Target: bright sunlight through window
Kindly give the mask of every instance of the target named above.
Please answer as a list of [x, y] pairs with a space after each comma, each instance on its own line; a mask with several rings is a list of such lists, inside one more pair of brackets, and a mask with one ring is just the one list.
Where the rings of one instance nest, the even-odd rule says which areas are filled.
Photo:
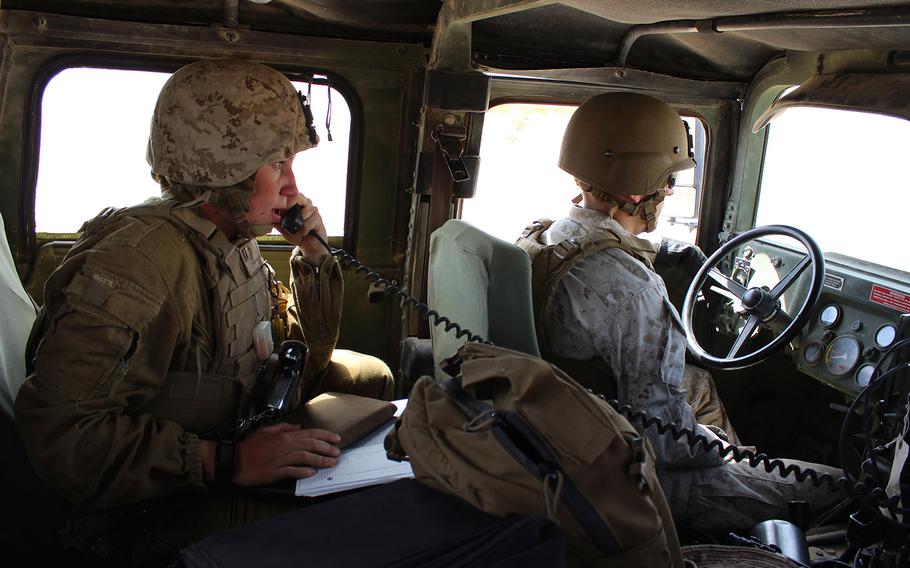
[[814, 238], [825, 253], [836, 253], [909, 272], [910, 261], [901, 232], [910, 200], [904, 168], [910, 143], [910, 121], [882, 115], [841, 110], [802, 107], [788, 109], [772, 120], [768, 137], [755, 225], [786, 224], [801, 228]]
[[[69, 68], [56, 75], [47, 85], [42, 100], [39, 167], [36, 194], [36, 231], [47, 233], [75, 233], [82, 224], [108, 206], [121, 207], [137, 204], [160, 193], [158, 186], [150, 177], [150, 169], [145, 159], [150, 123], [158, 93], [170, 74], [153, 72], [89, 68]], [[294, 170], [299, 190], [312, 199], [319, 208], [330, 236], [343, 236], [351, 111], [342, 95], [332, 88], [331, 96], [331, 129], [333, 141], [328, 141], [325, 124], [328, 108], [328, 86], [313, 85], [310, 99], [321, 141], [317, 147], [299, 154], [294, 162]], [[306, 95], [308, 84], [295, 82], [294, 86]]]
[[[563, 105], [512, 103], [495, 106], [486, 112], [483, 127], [480, 168], [475, 197], [462, 201], [462, 219], [493, 235], [513, 243], [529, 223], [540, 218], [558, 219], [567, 216], [573, 198], [581, 192], [571, 176], [557, 167], [563, 132], [576, 107]], [[694, 168], [678, 174], [674, 195], [666, 200], [657, 228], [653, 233], [641, 236], [658, 241], [664, 236], [695, 243], [701, 180], [696, 184]], [[695, 118], [685, 118], [695, 139], [704, 141], [704, 126]], [[703, 158], [703, 145], [696, 144], [696, 162]]]

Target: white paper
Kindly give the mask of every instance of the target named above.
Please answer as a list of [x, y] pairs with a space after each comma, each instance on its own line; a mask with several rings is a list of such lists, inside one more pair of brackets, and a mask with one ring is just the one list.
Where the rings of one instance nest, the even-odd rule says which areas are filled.
[[[297, 480], [295, 491], [295, 496], [308, 496], [313, 497], [346, 490], [389, 482], [399, 479], [413, 477], [413, 472], [409, 462], [398, 462], [388, 459], [383, 445], [385, 435], [394, 426], [394, 421], [390, 421], [358, 442], [342, 450], [335, 467], [318, 470], [314, 476]], [[393, 401], [397, 408], [395, 416], [400, 416], [406, 406], [407, 400]]]

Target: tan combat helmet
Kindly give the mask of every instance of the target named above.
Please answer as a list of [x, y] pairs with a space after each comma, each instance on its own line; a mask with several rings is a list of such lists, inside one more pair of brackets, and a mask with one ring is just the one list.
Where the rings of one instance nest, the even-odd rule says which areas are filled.
[[231, 211], [243, 236], [250, 237], [268, 232], [272, 226], [250, 226], [245, 217], [252, 188], [252, 176], [263, 165], [288, 159], [297, 153], [316, 145], [318, 140], [300, 96], [286, 77], [272, 68], [250, 61], [228, 59], [196, 62], [183, 67], [171, 76], [160, 92], [153, 116], [147, 150], [147, 159], [153, 175], [167, 192], [183, 199], [204, 198], [208, 201]]
[[[564, 134], [558, 165], [577, 179], [582, 189], [590, 192], [599, 199], [615, 206], [632, 215], [639, 215], [647, 221], [647, 231], [655, 230], [657, 219], [657, 207], [665, 197], [665, 189], [672, 174], [695, 166], [691, 146], [691, 141], [686, 124], [672, 108], [658, 99], [643, 94], [615, 92], [598, 95], [583, 103], [572, 116]], [[635, 204], [615, 198], [614, 195], [651, 195], [651, 197]]]

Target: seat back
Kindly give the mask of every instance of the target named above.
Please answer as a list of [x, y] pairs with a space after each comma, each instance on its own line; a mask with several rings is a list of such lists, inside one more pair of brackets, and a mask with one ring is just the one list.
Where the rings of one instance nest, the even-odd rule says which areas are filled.
[[0, 321], [0, 446], [3, 450], [3, 466], [0, 470], [0, 502], [3, 506], [0, 516], [0, 550], [11, 557], [28, 557], [37, 565], [63, 565], [64, 555], [56, 534], [63, 526], [67, 508], [66, 503], [58, 496], [37, 476], [26, 454], [14, 422], [13, 402], [26, 377], [25, 352], [27, 340], [36, 314], [36, 307], [20, 281], [6, 236], [3, 220], [0, 215], [0, 303], [2, 307]]
[[25, 380], [25, 350], [28, 337], [36, 315], [36, 306], [23, 287], [18, 275], [7, 239], [2, 216], [0, 216], [0, 304], [3, 316], [0, 320], [0, 412], [13, 419], [13, 402], [18, 391]]
[[[535, 332], [531, 291], [531, 269], [529, 256], [517, 246], [492, 236], [463, 221], [452, 219], [431, 234], [428, 277], [428, 305], [444, 316], [499, 346], [536, 356], [540, 355]], [[430, 327], [437, 380], [449, 377], [439, 369], [440, 362], [454, 354], [466, 341], [466, 336], [458, 338], [453, 331], [445, 331], [444, 325]]]

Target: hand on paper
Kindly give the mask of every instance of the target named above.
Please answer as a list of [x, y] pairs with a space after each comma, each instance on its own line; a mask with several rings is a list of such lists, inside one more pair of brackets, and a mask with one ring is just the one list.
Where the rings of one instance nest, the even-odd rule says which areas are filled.
[[252, 486], [268, 484], [285, 478], [305, 478], [315, 474], [317, 468], [335, 467], [340, 450], [335, 446], [341, 439], [338, 434], [326, 430], [314, 429], [302, 429], [296, 425], [281, 423], [261, 428], [236, 445], [234, 484], [242, 486]]

